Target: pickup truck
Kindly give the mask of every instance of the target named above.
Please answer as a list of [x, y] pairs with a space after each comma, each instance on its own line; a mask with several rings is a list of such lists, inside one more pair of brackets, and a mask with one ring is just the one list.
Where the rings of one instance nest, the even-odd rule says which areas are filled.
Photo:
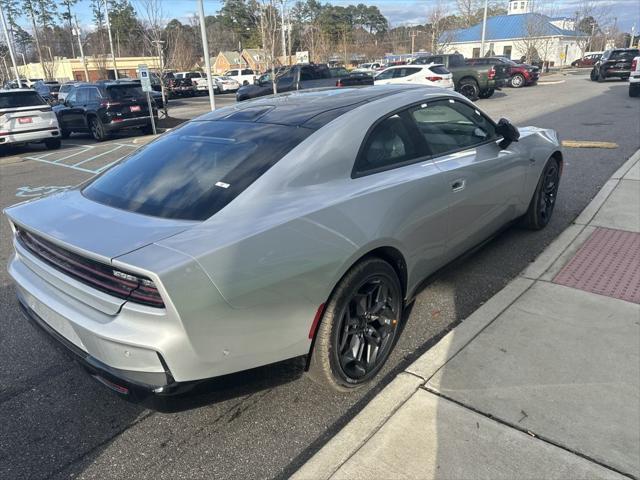
[[225, 77], [229, 77], [237, 81], [241, 85], [248, 85], [253, 84], [257, 76], [253, 69], [244, 68], [246, 69], [232, 69], [225, 72], [224, 75]]
[[208, 86], [206, 75], [204, 73], [197, 71], [190, 71], [188, 72], [178, 72], [174, 74], [174, 79], [190, 79], [197, 92], [207, 92]]
[[443, 64], [453, 75], [455, 90], [462, 94], [474, 102], [479, 98], [488, 98], [492, 96], [495, 91], [506, 85], [510, 77], [509, 72], [509, 66], [498, 62], [494, 64], [476, 65], [466, 65], [464, 56], [460, 54], [436, 54], [438, 55], [422, 56], [417, 58], [411, 63], [424, 65], [432, 63]]
[[[366, 74], [348, 74], [341, 76], [333, 76], [331, 71], [326, 65], [312, 64], [299, 64], [289, 67], [284, 67], [276, 70], [276, 85], [278, 93], [296, 90], [325, 87], [339, 87], [369, 85], [373, 85], [373, 77]], [[258, 79], [254, 85], [244, 85], [236, 92], [236, 100], [241, 101], [262, 96], [273, 94], [272, 72], [267, 72]]]

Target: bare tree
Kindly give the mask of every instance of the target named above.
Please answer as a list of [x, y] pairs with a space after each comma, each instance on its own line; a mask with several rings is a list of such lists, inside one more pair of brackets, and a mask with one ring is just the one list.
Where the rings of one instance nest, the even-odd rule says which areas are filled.
[[427, 24], [430, 30], [431, 36], [431, 51], [434, 53], [444, 53], [452, 42], [455, 41], [455, 25], [448, 24], [447, 19], [450, 15], [449, 8], [439, 0], [429, 10], [427, 14]]
[[462, 19], [463, 27], [469, 27], [473, 26], [476, 22], [476, 15], [481, 6], [480, 0], [456, 0], [456, 3], [459, 15]]
[[277, 0], [260, 0], [259, 7], [260, 10], [259, 23], [262, 45], [264, 51], [267, 58], [267, 64], [271, 67], [272, 77], [273, 93], [277, 94], [276, 61], [276, 51], [278, 40], [279, 21]]

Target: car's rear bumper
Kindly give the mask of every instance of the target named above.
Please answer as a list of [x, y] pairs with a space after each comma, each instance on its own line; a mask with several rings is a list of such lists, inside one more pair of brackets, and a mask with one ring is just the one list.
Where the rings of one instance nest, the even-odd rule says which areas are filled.
[[104, 129], [110, 132], [113, 131], [122, 130], [130, 128], [139, 128], [147, 126], [151, 124], [151, 120], [149, 116], [142, 116], [144, 117], [124, 118], [120, 120], [111, 119], [111, 121], [107, 123], [104, 123]]
[[58, 127], [47, 127], [43, 128], [34, 128], [33, 130], [11, 133], [4, 135], [0, 135], [0, 144], [10, 144], [36, 142], [41, 142], [47, 139], [60, 137], [60, 131]]
[[629, 80], [630, 84], [640, 84], [640, 71], [635, 71], [630, 75]]
[[629, 70], [625, 70], [607, 69], [605, 72], [605, 76], [608, 78], [628, 78], [630, 77], [631, 71]]

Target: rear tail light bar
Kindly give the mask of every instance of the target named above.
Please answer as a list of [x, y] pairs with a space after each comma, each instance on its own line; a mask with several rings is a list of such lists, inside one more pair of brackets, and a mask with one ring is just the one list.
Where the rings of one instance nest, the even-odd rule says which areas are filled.
[[428, 76], [427, 75], [426, 80], [434, 82], [443, 80], [443, 77], [437, 76]]
[[100, 104], [101, 108], [102, 107], [108, 108], [112, 106], [117, 106], [123, 104], [120, 102], [116, 102], [108, 100], [102, 100]]
[[496, 72], [495, 67], [492, 66], [489, 70], [488, 73], [488, 78], [490, 79], [494, 79], [496, 75]]
[[86, 258], [62, 248], [46, 240], [19, 227], [16, 227], [16, 236], [19, 242], [29, 251], [43, 261], [60, 271], [96, 289], [119, 298], [141, 304], [164, 309], [164, 303], [154, 282], [148, 278], [119, 269], [115, 269], [111, 266]]
[[635, 71], [637, 68], [637, 59], [634, 58], [632, 61], [631, 66], [631, 71]]
[[342, 87], [343, 85], [341, 80], [339, 80], [341, 79], [337, 80], [336, 85], [336, 87]]

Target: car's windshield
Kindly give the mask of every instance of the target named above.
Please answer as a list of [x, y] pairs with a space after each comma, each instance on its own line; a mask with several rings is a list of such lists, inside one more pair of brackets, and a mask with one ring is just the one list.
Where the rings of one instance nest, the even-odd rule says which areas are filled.
[[142, 214], [160, 217], [193, 220], [205, 220], [225, 206], [312, 132], [313, 130], [280, 125], [222, 121], [194, 121], [186, 124], [136, 152], [86, 186], [82, 192], [87, 198], [117, 208]]
[[638, 49], [633, 50], [625, 50], [613, 51], [609, 59], [610, 60], [625, 60], [629, 61], [640, 54]]
[[0, 92], [0, 109], [25, 107], [28, 106], [39, 106], [46, 105], [46, 103], [38, 93], [34, 91], [20, 91], [16, 92]]

